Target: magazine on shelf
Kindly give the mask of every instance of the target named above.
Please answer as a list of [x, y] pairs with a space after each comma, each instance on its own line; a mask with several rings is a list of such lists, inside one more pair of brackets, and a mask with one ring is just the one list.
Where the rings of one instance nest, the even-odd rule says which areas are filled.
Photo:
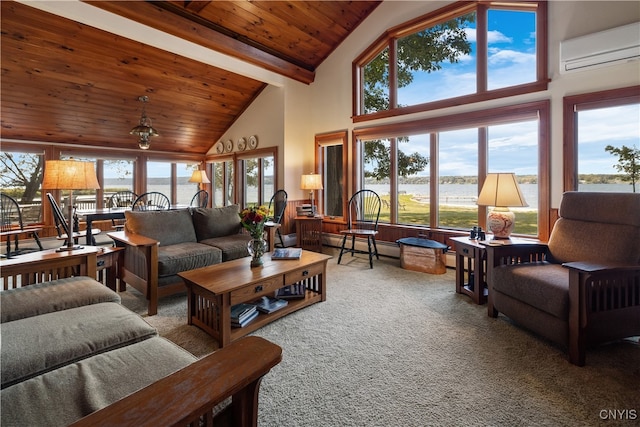
[[288, 301], [271, 297], [264, 296], [255, 303], [257, 308], [260, 312], [267, 313], [272, 313], [288, 305]]
[[286, 286], [277, 290], [275, 296], [277, 298], [281, 299], [285, 299], [304, 298], [306, 295], [306, 286], [302, 283], [297, 283], [295, 284]]
[[247, 319], [257, 314], [257, 308], [254, 304], [240, 303], [242, 304], [237, 304], [231, 307], [231, 319], [232, 323], [236, 323], [241, 324]]
[[275, 248], [272, 254], [272, 260], [291, 260], [300, 259], [302, 251], [302, 248]]
[[232, 318], [231, 325], [232, 323], [232, 327], [243, 327], [245, 326], [252, 321], [257, 317], [259, 313], [257, 309], [254, 310], [256, 311], [254, 311], [246, 317], [241, 320], [236, 320]]

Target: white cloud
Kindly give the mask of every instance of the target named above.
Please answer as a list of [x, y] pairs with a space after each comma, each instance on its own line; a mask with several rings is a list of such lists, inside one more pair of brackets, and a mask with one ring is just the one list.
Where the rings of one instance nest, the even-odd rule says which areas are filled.
[[518, 64], [522, 64], [535, 67], [536, 56], [535, 53], [529, 53], [506, 49], [499, 49], [491, 48], [489, 52], [488, 62], [490, 66], [499, 66], [503, 64], [508, 64], [513, 63]]
[[508, 37], [502, 33], [503, 32], [492, 30], [494, 31], [488, 31], [487, 36], [487, 38], [488, 44], [497, 43], [512, 43], [513, 39], [510, 37]]

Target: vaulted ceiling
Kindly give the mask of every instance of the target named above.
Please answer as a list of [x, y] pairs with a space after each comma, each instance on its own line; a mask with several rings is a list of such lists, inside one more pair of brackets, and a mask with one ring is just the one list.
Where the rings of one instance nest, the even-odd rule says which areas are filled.
[[[150, 98], [145, 110], [161, 135], [152, 139], [152, 150], [198, 154], [205, 154], [268, 84], [263, 81], [200, 62], [189, 57], [143, 43], [111, 31], [107, 31], [20, 3], [1, 0], [1, 135], [3, 139], [53, 142], [127, 149], [136, 147], [136, 138], [128, 133], [139, 122], [142, 106], [137, 97], [145, 95]], [[378, 1], [173, 1], [162, 2], [119, 1], [92, 1], [81, 4], [115, 14], [219, 53], [232, 57], [277, 74], [309, 84], [313, 81], [316, 69], [327, 57], [378, 5]]]

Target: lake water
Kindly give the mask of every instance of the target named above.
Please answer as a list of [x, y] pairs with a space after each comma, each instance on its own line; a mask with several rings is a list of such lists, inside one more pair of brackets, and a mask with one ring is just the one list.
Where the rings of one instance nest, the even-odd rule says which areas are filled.
[[[439, 186], [440, 192], [440, 204], [463, 206], [475, 206], [478, 193], [477, 185], [473, 184], [443, 184]], [[632, 186], [629, 184], [580, 184], [580, 191], [628, 192], [632, 192]], [[399, 185], [399, 191], [412, 195], [421, 202], [425, 203], [429, 203], [429, 189], [428, 185]], [[520, 187], [524, 197], [529, 206], [521, 209], [528, 209], [537, 210], [538, 206], [538, 188], [537, 184], [521, 184]], [[178, 204], [189, 204], [193, 196], [197, 190], [197, 185], [190, 183], [183, 185], [178, 185]], [[367, 188], [374, 190], [381, 196], [385, 196], [389, 194], [389, 186], [382, 184], [376, 184], [374, 185], [367, 185]], [[170, 189], [169, 185], [148, 185], [148, 191], [158, 191], [168, 195], [170, 194]], [[248, 200], [255, 200], [256, 194], [248, 194]]]
[[[441, 184], [439, 187], [439, 193], [440, 204], [463, 206], [476, 206], [478, 191], [477, 185], [473, 184]], [[629, 184], [580, 184], [580, 191], [626, 192], [632, 192], [632, 186]], [[406, 194], [412, 195], [419, 201], [425, 203], [429, 203], [429, 187], [427, 183], [426, 185], [399, 185], [399, 192]], [[538, 210], [538, 188], [537, 184], [520, 184], [520, 188], [526, 201], [529, 206], [521, 209]], [[379, 184], [367, 185], [367, 188], [375, 191], [381, 196], [389, 195], [389, 185]]]

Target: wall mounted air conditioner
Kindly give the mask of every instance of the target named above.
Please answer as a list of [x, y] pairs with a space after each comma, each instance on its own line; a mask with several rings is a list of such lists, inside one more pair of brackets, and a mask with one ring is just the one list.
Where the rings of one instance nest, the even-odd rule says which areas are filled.
[[640, 22], [619, 27], [560, 42], [560, 74], [602, 67], [625, 61], [640, 60]]

